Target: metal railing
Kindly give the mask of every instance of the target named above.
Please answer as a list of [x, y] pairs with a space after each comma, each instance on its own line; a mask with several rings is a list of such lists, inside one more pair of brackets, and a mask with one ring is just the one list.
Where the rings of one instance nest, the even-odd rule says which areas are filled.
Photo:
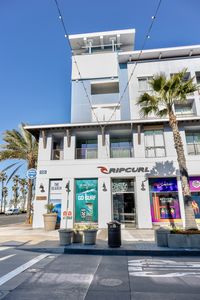
[[149, 158], [152, 157], [165, 157], [166, 155], [165, 146], [147, 147], [146, 145], [145, 150], [145, 157]]
[[52, 152], [52, 158], [50, 159], [55, 160], [63, 160], [63, 150], [61, 149], [53, 149]]
[[76, 148], [76, 159], [96, 159], [98, 156], [98, 149], [96, 148]]
[[187, 151], [188, 155], [200, 155], [200, 143], [198, 144], [199, 143], [194, 144], [196, 143], [192, 144], [187, 144]]
[[111, 147], [110, 150], [110, 157], [113, 158], [120, 158], [133, 157], [133, 148], [131, 147], [122, 147], [124, 148], [116, 147]]

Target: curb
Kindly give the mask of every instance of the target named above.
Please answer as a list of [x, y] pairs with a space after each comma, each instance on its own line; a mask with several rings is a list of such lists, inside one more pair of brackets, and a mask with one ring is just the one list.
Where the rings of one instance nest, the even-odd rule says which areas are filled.
[[181, 255], [182, 256], [200, 256], [200, 250], [181, 249], [165, 250], [142, 250], [111, 248], [96, 249], [80, 248], [72, 248], [65, 247], [61, 248], [17, 248], [24, 251], [28, 251], [42, 253], [62, 254], [87, 255], [99, 255], [104, 256], [102, 255], [114, 256], [112, 255], [121, 256], [155, 256], [153, 257], [160, 256], [172, 256], [172, 257]]

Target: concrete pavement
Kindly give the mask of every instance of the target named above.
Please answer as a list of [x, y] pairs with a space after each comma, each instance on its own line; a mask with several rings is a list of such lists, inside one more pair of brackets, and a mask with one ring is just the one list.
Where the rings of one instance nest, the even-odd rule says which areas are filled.
[[33, 229], [29, 226], [20, 224], [14, 226], [12, 225], [5, 227], [0, 227], [0, 246], [15, 246], [19, 249], [30, 251], [46, 253], [46, 252], [51, 253], [80, 254], [111, 255], [137, 255], [160, 256], [175, 256], [179, 255], [192, 256], [200, 256], [200, 249], [172, 249], [157, 246], [154, 240], [154, 230], [137, 230], [133, 229], [127, 230], [122, 230], [122, 246], [119, 248], [109, 248], [107, 244], [107, 234], [106, 230], [99, 230], [98, 232], [96, 245], [72, 244], [68, 246], [59, 246], [59, 236], [57, 230], [48, 232], [46, 232], [42, 229]]

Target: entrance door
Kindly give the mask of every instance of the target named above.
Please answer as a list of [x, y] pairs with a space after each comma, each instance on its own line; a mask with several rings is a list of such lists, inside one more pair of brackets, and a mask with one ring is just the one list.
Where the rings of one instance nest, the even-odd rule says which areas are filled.
[[113, 204], [113, 219], [123, 224], [127, 227], [135, 227], [136, 223], [136, 211], [135, 207], [134, 186], [134, 181], [131, 179], [114, 179], [112, 182]]

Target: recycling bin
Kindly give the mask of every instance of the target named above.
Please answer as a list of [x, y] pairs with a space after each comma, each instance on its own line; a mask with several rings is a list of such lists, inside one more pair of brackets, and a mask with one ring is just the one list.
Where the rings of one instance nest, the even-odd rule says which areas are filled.
[[112, 221], [112, 222], [107, 223], [108, 227], [108, 246], [112, 248], [119, 247], [121, 246], [121, 225], [120, 223], [116, 221]]

